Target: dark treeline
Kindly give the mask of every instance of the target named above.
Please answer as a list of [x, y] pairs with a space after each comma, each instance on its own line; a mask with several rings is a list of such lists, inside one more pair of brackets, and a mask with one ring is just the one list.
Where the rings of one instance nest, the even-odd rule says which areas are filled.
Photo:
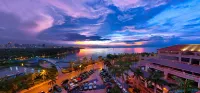
[[48, 57], [59, 55], [65, 55], [67, 54], [79, 52], [80, 49], [78, 48], [69, 47], [67, 48], [20, 48], [4, 49], [0, 49], [0, 59], [10, 59], [20, 57], [28, 57], [43, 56], [50, 56]]

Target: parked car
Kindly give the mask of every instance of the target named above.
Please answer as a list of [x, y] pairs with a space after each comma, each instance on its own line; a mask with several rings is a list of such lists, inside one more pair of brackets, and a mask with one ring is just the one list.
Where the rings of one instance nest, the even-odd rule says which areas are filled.
[[60, 88], [58, 85], [56, 85], [53, 87], [55, 91], [56, 90], [58, 92], [62, 92], [61, 86]]
[[89, 83], [88, 85], [88, 89], [91, 90], [93, 89], [93, 83]]
[[121, 90], [123, 88], [122, 85], [118, 85]]
[[98, 82], [96, 80], [92, 82], [95, 84]]
[[88, 86], [89, 87], [87, 82], [86, 84], [85, 82], [84, 86], [84, 90], [88, 90]]
[[63, 81], [62, 84], [67, 83], [70, 81], [67, 79]]
[[49, 88], [48, 92], [50, 93], [54, 90], [52, 88]]
[[124, 88], [122, 89], [123, 93], [130, 93]]
[[62, 84], [63, 88], [68, 91], [69, 90], [69, 86], [66, 84]]
[[80, 91], [83, 91], [84, 90], [84, 86], [81, 86], [80, 89]]
[[95, 84], [93, 84], [93, 89], [97, 89], [97, 85]]
[[107, 88], [106, 93], [111, 93], [111, 88]]
[[75, 78], [72, 80], [76, 83], [78, 83], [78, 80]]
[[112, 86], [113, 84], [110, 82], [108, 82], [104, 85], [108, 86]]
[[81, 77], [76, 78], [77, 81], [80, 82], [82, 81]]

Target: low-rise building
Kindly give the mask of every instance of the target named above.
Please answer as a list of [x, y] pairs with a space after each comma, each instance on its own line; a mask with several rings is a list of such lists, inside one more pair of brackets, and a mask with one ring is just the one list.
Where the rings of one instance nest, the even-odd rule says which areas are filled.
[[199, 88], [200, 88], [200, 45], [195, 44], [192, 44], [188, 45], [177, 45], [164, 48], [158, 49], [156, 57], [142, 57], [140, 61], [139, 66], [145, 70], [148, 71], [148, 69], [153, 69], [158, 70], [164, 73], [164, 79], [167, 81], [171, 82], [175, 82], [172, 77], [175, 76], [180, 78], [185, 79], [191, 80], [195, 82], [194, 85], [195, 86]]

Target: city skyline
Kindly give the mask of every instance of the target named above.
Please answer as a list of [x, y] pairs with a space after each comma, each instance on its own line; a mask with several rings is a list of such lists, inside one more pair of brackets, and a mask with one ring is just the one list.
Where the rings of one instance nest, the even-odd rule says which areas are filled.
[[117, 47], [154, 46], [166, 46], [178, 44], [200, 44], [199, 32], [200, 24], [200, 12], [197, 12], [200, 8], [198, 0], [147, 0], [149, 1], [141, 0], [83, 0], [79, 1], [69, 0], [59, 0], [55, 1], [49, 0], [22, 0], [18, 1], [12, 0], [0, 0], [0, 44], [5, 44], [8, 42], [23, 43], [32, 43], [49, 44], [47, 43], [74, 46], [94, 46]]

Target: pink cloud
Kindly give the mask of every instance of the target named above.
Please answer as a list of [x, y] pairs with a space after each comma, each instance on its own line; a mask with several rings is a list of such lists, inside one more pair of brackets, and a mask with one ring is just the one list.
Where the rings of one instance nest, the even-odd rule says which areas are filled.
[[[14, 24], [19, 26], [14, 29], [16, 29], [20, 31], [25, 32], [29, 34], [30, 33], [37, 33], [42, 31], [53, 26], [54, 20], [52, 16], [48, 13], [48, 9], [50, 9], [44, 4], [38, 0], [32, 1], [34, 0], [19, 0], [21, 1], [13, 0], [2, 0], [4, 1], [0, 1], [0, 12], [7, 13], [9, 14], [17, 17], [19, 21], [19, 24]], [[15, 23], [15, 20], [13, 20], [13, 23]], [[6, 22], [3, 23], [6, 24]]]
[[152, 7], [157, 7], [158, 6], [166, 3], [166, 0], [112, 0], [112, 3], [109, 4], [113, 4], [123, 11], [127, 9], [139, 7], [145, 7], [145, 9], [154, 8]]
[[91, 19], [96, 18], [107, 15], [110, 11], [110, 10], [101, 5], [96, 4], [94, 8], [94, 6], [86, 5], [89, 3], [95, 3], [98, 1], [90, 0], [44, 0], [1, 0], [0, 3], [0, 12], [3, 12], [11, 14], [15, 16], [19, 17], [20, 22], [19, 29], [17, 26], [16, 29], [22, 30], [28, 33], [32, 32], [37, 33], [38, 33], [53, 26], [54, 25], [60, 25], [64, 23], [65, 23], [64, 15], [65, 16], [70, 16], [76, 18], [89, 18]]
[[27, 23], [22, 23], [23, 25], [19, 28], [24, 31], [26, 31], [24, 32], [31, 34], [29, 33], [33, 34], [33, 35], [45, 30], [53, 26], [54, 19], [50, 16], [49, 15], [41, 14], [39, 14], [43, 17], [36, 19], [35, 20], [33, 24], [30, 24], [26, 22]]
[[99, 8], [90, 7], [92, 6], [87, 5], [87, 3], [95, 3], [95, 0], [45, 0], [45, 2], [52, 6], [53, 6], [59, 9], [67, 15], [71, 16], [75, 18], [83, 17], [90, 18], [90, 19], [93, 18], [99, 18], [97, 17], [105, 15], [110, 12], [111, 12], [111, 11], [103, 6], [99, 5], [100, 6], [95, 6]]
[[112, 0], [113, 4], [118, 7], [122, 9], [124, 9], [128, 7], [135, 6], [137, 5], [135, 4], [137, 4], [141, 1], [137, 0]]

